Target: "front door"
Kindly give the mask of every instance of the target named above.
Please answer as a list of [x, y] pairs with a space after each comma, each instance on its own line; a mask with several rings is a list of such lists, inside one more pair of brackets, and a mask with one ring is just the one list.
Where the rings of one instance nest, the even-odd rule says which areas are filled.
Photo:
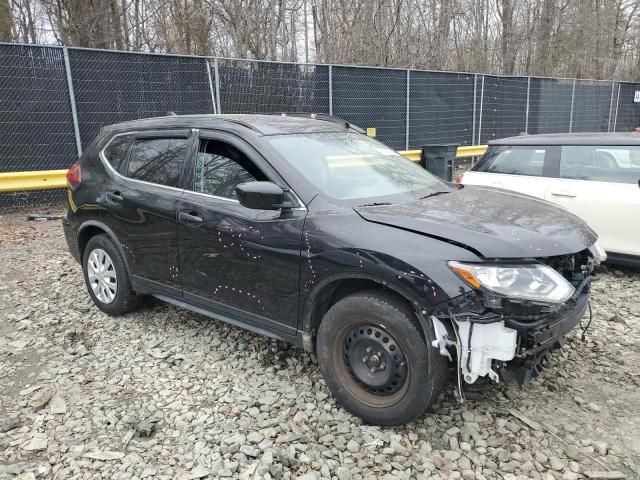
[[583, 146], [563, 146], [561, 154], [557, 178], [552, 180], [545, 199], [565, 208], [583, 219], [596, 231], [603, 247], [606, 251], [633, 255], [640, 255], [640, 167], [640, 147], [632, 146]]
[[492, 146], [473, 170], [465, 173], [463, 177], [463, 183], [467, 185], [483, 185], [515, 191], [543, 199], [549, 184], [548, 172], [550, 164], [557, 155], [558, 147], [548, 146]]
[[178, 208], [181, 275], [185, 299], [234, 320], [239, 320], [295, 336], [298, 319], [300, 260], [300, 245], [306, 210], [302, 207], [284, 216], [280, 211], [247, 209], [237, 202], [234, 186], [244, 182], [269, 179], [282, 186], [283, 182], [259, 154], [248, 145], [232, 136], [218, 134], [214, 136], [201, 136], [198, 151], [191, 164], [189, 187], [180, 199]]

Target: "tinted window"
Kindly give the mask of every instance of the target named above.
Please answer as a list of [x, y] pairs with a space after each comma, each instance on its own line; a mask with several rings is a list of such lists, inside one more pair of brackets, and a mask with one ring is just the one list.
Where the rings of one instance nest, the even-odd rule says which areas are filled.
[[236, 199], [235, 187], [241, 183], [259, 180], [267, 180], [260, 170], [241, 152], [234, 147], [223, 142], [211, 140], [202, 140], [196, 159], [194, 173], [194, 181], [195, 191], [232, 199]]
[[153, 139], [137, 139], [132, 146], [128, 164], [127, 175], [131, 178], [168, 186], [176, 187], [179, 181], [188, 139], [166, 138], [155, 138]]
[[560, 167], [560, 178], [566, 178], [619, 183], [637, 183], [640, 179], [640, 146], [563, 146], [561, 150]]
[[121, 164], [127, 151], [132, 135], [123, 135], [113, 138], [104, 151], [104, 155], [107, 161], [117, 170]]
[[492, 147], [473, 170], [495, 173], [518, 175], [538, 176], [542, 176], [546, 152], [545, 147], [535, 146], [519, 146], [515, 147], [504, 146]]

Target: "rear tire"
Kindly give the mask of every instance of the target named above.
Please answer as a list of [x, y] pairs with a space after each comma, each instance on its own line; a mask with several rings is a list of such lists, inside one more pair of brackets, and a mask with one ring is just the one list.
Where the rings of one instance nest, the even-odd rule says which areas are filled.
[[123, 258], [113, 242], [107, 235], [101, 234], [93, 237], [89, 240], [84, 250], [82, 266], [87, 289], [95, 305], [101, 310], [110, 315], [120, 315], [135, 310], [140, 304], [140, 297], [132, 290], [129, 276]]
[[319, 329], [316, 346], [319, 363], [326, 383], [337, 400], [345, 409], [369, 423], [384, 426], [400, 425], [419, 417], [438, 398], [443, 386], [447, 371], [446, 360], [430, 344], [435, 334], [429, 329], [426, 343], [421, 329], [413, 312], [401, 302], [388, 294], [372, 291], [353, 294], [336, 302], [325, 315]]

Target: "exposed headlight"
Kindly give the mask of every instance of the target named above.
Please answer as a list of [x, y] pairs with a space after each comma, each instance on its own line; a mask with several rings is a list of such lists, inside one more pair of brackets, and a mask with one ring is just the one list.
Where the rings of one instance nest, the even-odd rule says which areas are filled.
[[505, 297], [555, 304], [562, 304], [574, 294], [574, 287], [561, 275], [555, 270], [549, 266], [540, 264], [530, 265], [505, 265], [471, 264], [452, 261], [447, 264], [461, 279], [474, 288], [478, 289], [482, 288]]
[[606, 261], [607, 259], [607, 255], [605, 251], [602, 247], [598, 239], [589, 249], [594, 258], [597, 263], [602, 263]]

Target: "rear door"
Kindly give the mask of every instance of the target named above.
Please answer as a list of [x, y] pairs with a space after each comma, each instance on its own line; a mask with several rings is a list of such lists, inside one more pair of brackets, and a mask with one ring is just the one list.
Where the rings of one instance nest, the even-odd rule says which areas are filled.
[[597, 233], [606, 251], [640, 256], [640, 185], [640, 146], [563, 146], [561, 152], [559, 166], [545, 198], [550, 201], [565, 208], [584, 219]]
[[[248, 209], [240, 205], [235, 196], [235, 186], [240, 183], [258, 180], [269, 180], [280, 185], [285, 183], [251, 146], [233, 135], [222, 133], [202, 133], [199, 140], [199, 148], [191, 163], [186, 191], [180, 200], [178, 209], [181, 274], [185, 300], [227, 317], [229, 321], [238, 320], [289, 335], [296, 335], [298, 315], [301, 240], [306, 210], [301, 204], [287, 215], [280, 211]], [[293, 195], [290, 201], [298, 202]]]
[[[179, 257], [176, 214], [178, 202], [183, 192], [182, 181], [185, 162], [190, 146], [190, 131], [151, 131], [134, 133], [132, 141], [126, 148], [128, 153], [117, 163], [107, 162], [110, 175], [99, 199], [103, 220], [113, 231], [122, 244], [131, 271], [132, 279], [140, 285], [176, 296], [181, 296], [179, 273]], [[120, 149], [124, 149], [115, 138], [111, 141]], [[109, 152], [109, 144], [101, 154], [106, 161], [104, 154]]]
[[468, 185], [480, 185], [506, 189], [515, 191], [544, 199], [550, 180], [549, 175], [549, 167], [553, 162], [559, 148], [554, 146], [491, 146], [487, 152], [471, 171], [466, 172], [463, 176], [462, 183]]

